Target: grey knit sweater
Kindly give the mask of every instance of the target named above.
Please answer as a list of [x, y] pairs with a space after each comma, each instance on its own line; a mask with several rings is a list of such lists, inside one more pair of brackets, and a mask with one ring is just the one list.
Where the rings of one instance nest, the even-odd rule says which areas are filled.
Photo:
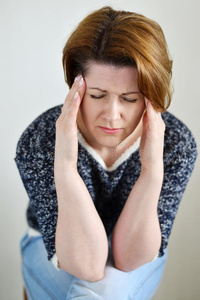
[[[55, 123], [61, 112], [62, 105], [50, 109], [45, 112], [29, 125], [20, 138], [17, 147], [15, 160], [22, 180], [29, 197], [29, 205], [27, 211], [27, 219], [29, 226], [40, 232], [42, 235], [49, 259], [51, 259], [55, 253], [55, 233], [58, 213], [57, 204], [57, 199], [54, 180], [54, 161], [55, 139]], [[94, 202], [96, 208], [101, 218], [106, 230], [107, 234], [110, 235], [131, 190], [138, 178], [140, 173], [141, 165], [138, 147], [129, 151], [127, 157], [110, 169], [106, 169], [102, 162], [94, 155], [95, 151], [89, 147], [79, 135], [78, 163], [78, 171], [84, 182]], [[167, 246], [168, 240], [181, 198], [191, 175], [197, 155], [197, 150], [195, 141], [189, 129], [180, 121], [171, 114], [167, 112], [161, 115], [166, 125], [164, 148], [164, 179], [157, 209], [162, 235], [162, 243], [159, 252], [159, 256], [163, 256], [163, 251]]]

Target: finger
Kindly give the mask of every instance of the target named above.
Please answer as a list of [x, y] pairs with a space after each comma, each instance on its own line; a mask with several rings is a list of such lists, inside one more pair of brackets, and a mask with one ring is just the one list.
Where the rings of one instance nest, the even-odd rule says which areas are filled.
[[65, 100], [65, 102], [62, 108], [62, 112], [60, 116], [60, 122], [61, 120], [65, 123], [65, 127], [68, 128], [68, 127], [76, 125], [77, 116], [79, 107], [85, 90], [85, 84], [84, 80], [82, 76], [78, 76], [75, 80], [73, 85], [68, 94]]
[[78, 110], [80, 103], [80, 97], [78, 92], [76, 92], [74, 96], [74, 99], [72, 99], [71, 103], [66, 109], [66, 106], [64, 111], [64, 107], [63, 105], [62, 112], [57, 120], [56, 125], [59, 128], [63, 131], [64, 129], [64, 132], [69, 133], [70, 131], [73, 132], [73, 131], [76, 127], [77, 116]]
[[81, 75], [81, 78], [78, 83], [78, 90], [80, 97], [81, 102], [85, 93], [86, 87], [86, 83], [83, 77]]
[[79, 94], [81, 99], [82, 99], [83, 96], [85, 91], [85, 84], [86, 86], [84, 78], [83, 79], [82, 75], [80, 75], [76, 77], [73, 84], [71, 89], [72, 93], [77, 92], [77, 90]]
[[145, 97], [145, 105], [146, 107], [149, 100]]
[[150, 101], [148, 99], [147, 106], [147, 112], [148, 120], [150, 123], [155, 121], [160, 115], [160, 113], [154, 109]]
[[67, 109], [66, 109], [64, 117], [68, 120], [72, 122], [76, 122], [77, 115], [80, 104], [80, 96], [78, 91], [76, 91], [73, 98], [70, 102], [70, 104], [69, 104]]
[[162, 118], [161, 113], [155, 110], [152, 105], [150, 101], [148, 99], [147, 108], [146, 113], [147, 111], [148, 126], [151, 132], [155, 132], [154, 133], [159, 131], [160, 132], [164, 132], [165, 130], [165, 124]]
[[76, 77], [72, 86], [65, 100], [65, 102], [69, 102], [73, 100], [74, 97], [76, 92], [80, 92], [79, 91], [83, 83], [83, 81], [84, 81], [82, 76], [80, 75]]
[[[82, 76], [77, 76], [75, 79], [71, 89], [70, 90], [66, 98], [64, 103], [63, 110], [61, 110], [65, 113], [69, 108], [71, 106], [73, 107], [75, 104], [74, 100], [78, 100], [79, 106], [81, 101], [84, 95], [85, 89], [85, 82]], [[79, 97], [77, 99], [77, 92], [79, 95]]]
[[74, 81], [70, 90], [68, 94], [68, 95], [65, 100], [73, 100], [73, 98], [76, 92], [79, 91], [79, 87], [82, 85], [83, 81], [83, 77], [80, 75], [78, 75], [74, 80]]

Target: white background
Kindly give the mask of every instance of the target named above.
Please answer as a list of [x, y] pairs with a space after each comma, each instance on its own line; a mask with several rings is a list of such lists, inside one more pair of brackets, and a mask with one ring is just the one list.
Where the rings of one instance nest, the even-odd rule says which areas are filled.
[[[199, 72], [200, 66], [200, 42], [199, 38], [200, 20], [199, 16], [200, 4], [198, 0], [183, 1], [185, 0], [124, 0], [102, 1], [86, 0], [61, 1], [57, 0], [0, 0], [0, 88], [1, 138], [0, 157], [1, 161], [0, 184], [0, 232], [0, 250], [0, 300], [22, 300], [22, 289], [23, 285], [20, 268], [20, 262], [19, 241], [26, 228], [25, 212], [28, 201], [27, 195], [20, 178], [14, 161], [16, 144], [22, 132], [39, 114], [56, 105], [63, 103], [68, 89], [64, 81], [61, 61], [63, 48], [68, 36], [81, 19], [93, 10], [109, 4], [115, 8], [138, 12], [157, 21], [163, 29], [174, 61], [173, 76], [175, 91], [172, 104], [169, 110], [184, 122], [192, 131], [199, 146], [200, 143], [200, 124], [199, 120], [200, 102], [199, 96], [200, 80]], [[200, 222], [200, 204], [199, 197], [200, 192], [199, 171], [199, 156], [194, 171], [181, 203], [180, 207], [169, 242], [168, 252], [168, 262], [162, 283], [154, 299], [161, 300], [192, 300], [199, 299], [200, 291], [200, 269], [199, 256], [200, 240], [199, 236]]]

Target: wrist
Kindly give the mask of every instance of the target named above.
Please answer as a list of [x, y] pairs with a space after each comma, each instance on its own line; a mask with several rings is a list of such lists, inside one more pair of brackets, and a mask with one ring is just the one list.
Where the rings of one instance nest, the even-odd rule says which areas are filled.
[[58, 162], [54, 162], [54, 174], [55, 180], [64, 180], [69, 177], [73, 177], [75, 174], [77, 177], [78, 173], [77, 166], [76, 162], [75, 164], [67, 162], [59, 161], [60, 162], [56, 161]]
[[161, 165], [158, 165], [151, 168], [152, 167], [145, 167], [141, 166], [141, 168], [140, 177], [147, 178], [149, 182], [150, 181], [163, 184], [162, 183], [163, 181], [164, 172], [164, 168], [162, 163]]

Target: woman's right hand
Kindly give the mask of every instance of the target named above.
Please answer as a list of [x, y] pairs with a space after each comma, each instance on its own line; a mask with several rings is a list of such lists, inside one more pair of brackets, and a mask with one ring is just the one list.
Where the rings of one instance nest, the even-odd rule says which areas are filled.
[[76, 77], [72, 86], [66, 98], [60, 115], [56, 122], [56, 131], [55, 154], [55, 160], [54, 164], [55, 168], [60, 167], [67, 165], [67, 167], [75, 167], [76, 169], [78, 154], [78, 148], [77, 125], [77, 116], [80, 105], [85, 92], [85, 81], [81, 75]]
[[164, 142], [165, 124], [161, 116], [161, 113], [155, 110], [152, 105], [150, 101], [146, 99], [146, 111], [143, 117], [143, 132], [141, 137], [140, 146], [140, 154], [142, 169], [145, 170], [152, 171], [156, 174], [161, 178], [163, 177], [163, 156]]

